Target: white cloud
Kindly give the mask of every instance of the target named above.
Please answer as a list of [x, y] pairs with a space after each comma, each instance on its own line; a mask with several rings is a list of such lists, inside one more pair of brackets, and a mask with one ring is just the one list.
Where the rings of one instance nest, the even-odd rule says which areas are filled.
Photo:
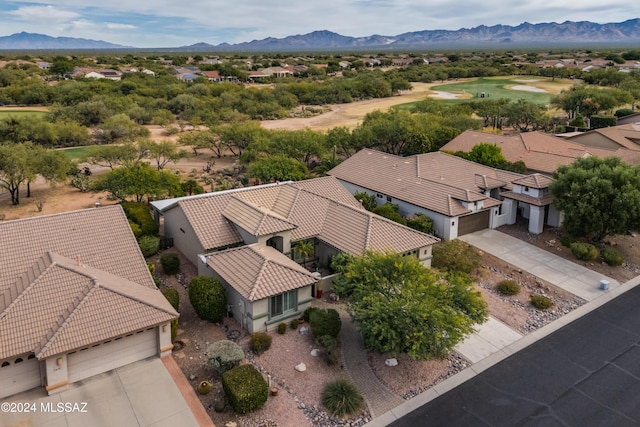
[[106, 22], [106, 26], [108, 29], [125, 30], [136, 29], [137, 27], [129, 24], [115, 23], [108, 22], [107, 24]]
[[68, 21], [80, 17], [78, 13], [66, 10], [60, 9], [56, 7], [48, 5], [49, 6], [29, 6], [21, 7], [14, 11], [9, 11], [8, 14], [24, 21], [40, 21], [41, 23], [52, 22]]

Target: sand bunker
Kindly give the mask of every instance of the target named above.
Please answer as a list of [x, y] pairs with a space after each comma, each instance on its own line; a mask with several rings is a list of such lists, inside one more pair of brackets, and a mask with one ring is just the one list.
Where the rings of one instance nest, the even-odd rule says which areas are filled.
[[513, 85], [515, 86], [510, 86], [509, 89], [513, 90], [524, 91], [542, 93], [547, 93], [547, 90], [540, 88], [528, 85]]
[[459, 98], [462, 94], [458, 94], [444, 91], [433, 91], [433, 93], [429, 93], [428, 97], [440, 99], [455, 99]]

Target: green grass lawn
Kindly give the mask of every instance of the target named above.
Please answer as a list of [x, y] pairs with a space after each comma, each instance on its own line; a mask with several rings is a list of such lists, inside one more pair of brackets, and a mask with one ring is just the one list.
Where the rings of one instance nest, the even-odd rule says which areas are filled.
[[62, 149], [60, 150], [71, 160], [76, 160], [86, 156], [88, 150], [89, 150], [90, 146], [80, 146], [82, 147], [77, 147]]
[[17, 118], [27, 116], [38, 116], [42, 117], [48, 113], [46, 111], [26, 110], [11, 110], [7, 109], [7, 110], [2, 109], [0, 112], [0, 120], [5, 120], [9, 118], [13, 117]]
[[[467, 81], [463, 81], [433, 86], [430, 90], [437, 91], [441, 91], [472, 95], [464, 99], [443, 99], [431, 98], [448, 103], [462, 103], [470, 101], [482, 99], [480, 94], [485, 93], [485, 99], [508, 99], [512, 101], [516, 101], [522, 99], [543, 105], [548, 105], [551, 98], [557, 94], [562, 90], [570, 86], [567, 82], [558, 80], [553, 82], [550, 78], [525, 76], [512, 76], [508, 77], [483, 77]], [[534, 86], [542, 87], [548, 91], [544, 93], [507, 89], [511, 85]], [[412, 109], [415, 102], [400, 105], [401, 108]], [[535, 82], [529, 82], [525, 80], [539, 80]]]

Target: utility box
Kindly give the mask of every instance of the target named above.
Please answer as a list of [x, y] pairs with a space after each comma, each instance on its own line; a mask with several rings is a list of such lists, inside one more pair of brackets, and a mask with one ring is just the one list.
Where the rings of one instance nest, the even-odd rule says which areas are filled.
[[599, 289], [604, 290], [609, 290], [610, 284], [611, 283], [607, 280], [604, 280], [604, 279], [600, 281]]

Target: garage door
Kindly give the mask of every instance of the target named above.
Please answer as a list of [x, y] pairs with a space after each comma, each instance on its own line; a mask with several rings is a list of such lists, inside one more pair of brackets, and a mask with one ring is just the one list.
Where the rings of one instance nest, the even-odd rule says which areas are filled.
[[67, 359], [69, 382], [73, 382], [108, 371], [145, 358], [158, 354], [157, 335], [157, 328], [152, 328], [107, 341], [93, 346], [69, 353]]
[[41, 386], [40, 362], [32, 355], [4, 361], [0, 365], [0, 398], [6, 397], [24, 391]]
[[458, 236], [460, 236], [484, 229], [489, 228], [490, 209], [476, 213], [465, 216], [459, 218], [458, 232]]

